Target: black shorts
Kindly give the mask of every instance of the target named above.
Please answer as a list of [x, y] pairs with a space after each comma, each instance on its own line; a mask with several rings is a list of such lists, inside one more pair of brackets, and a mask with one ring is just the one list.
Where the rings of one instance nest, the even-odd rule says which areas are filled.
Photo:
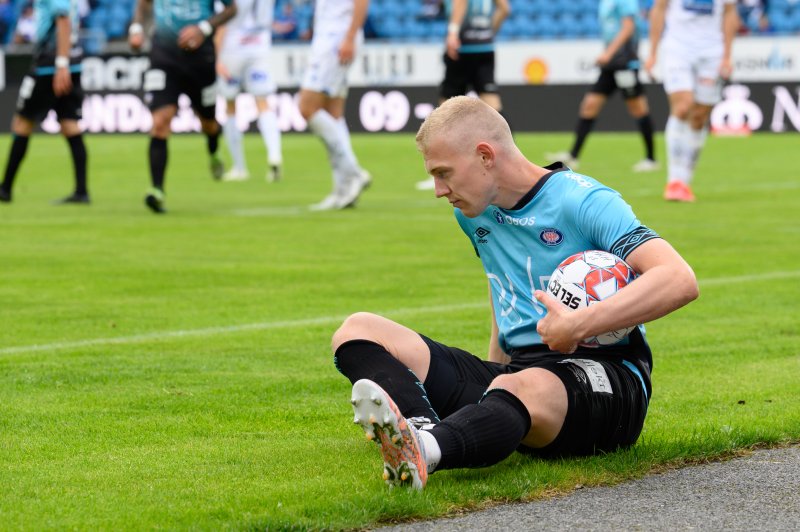
[[620, 90], [624, 99], [631, 99], [644, 94], [644, 89], [639, 78], [637, 69], [616, 70], [602, 69], [596, 83], [591, 87], [589, 92], [598, 93], [609, 97], [616, 89]]
[[150, 55], [150, 68], [145, 74], [144, 81], [145, 101], [151, 111], [169, 105], [177, 105], [181, 93], [189, 97], [192, 107], [199, 116], [206, 119], [214, 119], [216, 112], [216, 61], [213, 45], [209, 39], [200, 49], [193, 52], [184, 51], [175, 46], [153, 45]]
[[450, 415], [464, 406], [479, 402], [492, 380], [499, 375], [515, 373], [524, 369], [539, 367], [552, 372], [563, 382], [568, 394], [568, 409], [564, 425], [554, 441], [543, 448], [518, 447], [518, 451], [544, 457], [579, 456], [612, 451], [635, 444], [642, 429], [648, 405], [649, 376], [623, 354], [597, 356], [597, 350], [581, 349], [573, 355], [564, 355], [542, 349], [516, 354], [509, 365], [485, 361], [463, 350], [447, 346], [421, 335], [431, 351], [431, 362], [424, 386], [431, 404], [441, 419]]
[[445, 77], [440, 86], [440, 95], [442, 99], [448, 99], [452, 97], [466, 94], [471, 87], [478, 94], [490, 93], [494, 94], [498, 92], [494, 77], [495, 57], [494, 52], [459, 54], [458, 60], [454, 60], [445, 54], [444, 58], [445, 68]]
[[81, 85], [81, 74], [72, 72], [72, 90], [67, 94], [57, 98], [53, 90], [53, 75], [46, 75], [38, 76], [31, 74], [25, 76], [20, 87], [16, 110], [17, 114], [34, 122], [39, 122], [43, 120], [51, 109], [55, 111], [59, 120], [79, 120], [82, 116], [82, 107], [84, 95]]

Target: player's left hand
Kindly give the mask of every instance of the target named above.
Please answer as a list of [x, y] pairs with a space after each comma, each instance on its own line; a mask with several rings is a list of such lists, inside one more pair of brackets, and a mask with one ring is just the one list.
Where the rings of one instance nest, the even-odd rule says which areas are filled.
[[223, 62], [217, 60], [216, 67], [216, 72], [219, 77], [226, 81], [231, 78], [229, 70]]
[[596, 64], [597, 65], [601, 67], [606, 65], [610, 62], [611, 58], [610, 54], [604, 51], [603, 53], [598, 56], [595, 62]]
[[72, 83], [71, 74], [68, 68], [57, 68], [53, 77], [53, 88], [54, 94], [58, 97], [60, 97], [70, 93], [72, 89]]
[[177, 43], [180, 48], [189, 51], [197, 50], [203, 43], [205, 39], [205, 36], [197, 25], [190, 25], [183, 28], [180, 32]]
[[353, 40], [348, 38], [346, 38], [340, 43], [338, 55], [340, 64], [345, 65], [349, 65], [353, 61], [355, 54], [355, 44]]
[[574, 322], [574, 311], [569, 310], [550, 294], [538, 289], [534, 294], [535, 298], [547, 308], [547, 314], [537, 323], [537, 331], [546, 345], [552, 350], [571, 355], [577, 349], [580, 338], [575, 338]]
[[723, 59], [720, 65], [720, 75], [725, 81], [729, 80], [733, 71], [733, 66], [730, 58], [723, 58]]

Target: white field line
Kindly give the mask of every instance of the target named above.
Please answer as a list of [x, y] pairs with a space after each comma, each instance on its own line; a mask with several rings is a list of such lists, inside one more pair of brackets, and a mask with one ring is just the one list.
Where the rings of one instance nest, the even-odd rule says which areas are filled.
[[[158, 332], [112, 338], [102, 338], [34, 345], [9, 347], [0, 349], [0, 355], [6, 355], [50, 351], [107, 345], [137, 344], [170, 339], [215, 336], [240, 332], [291, 328], [322, 325], [336, 325], [345, 319], [345, 315], [310, 318], [256, 323], [218, 327]], [[796, 271], [770, 272], [762, 274], [713, 278], [699, 281], [700, 286], [714, 286], [800, 277], [800, 270]], [[387, 316], [398, 316], [437, 313], [487, 307], [486, 301], [459, 304], [395, 309], [378, 313]]]
[[[276, 321], [207, 328], [157, 332], [112, 338], [102, 338], [34, 345], [9, 347], [0, 349], [0, 355], [5, 355], [49, 351], [108, 345], [135, 344], [178, 338], [205, 337], [248, 331], [270, 330], [322, 325], [339, 325], [347, 316], [345, 315]], [[447, 305], [396, 309], [389, 311], [382, 311], [378, 313], [387, 316], [398, 316], [437, 313], [484, 307], [488, 307], [488, 301]]]

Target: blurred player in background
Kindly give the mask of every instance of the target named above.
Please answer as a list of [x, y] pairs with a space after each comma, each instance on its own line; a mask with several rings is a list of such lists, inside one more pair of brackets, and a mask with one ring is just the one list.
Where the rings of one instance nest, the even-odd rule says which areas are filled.
[[152, 113], [153, 125], [150, 135], [149, 160], [152, 185], [145, 198], [145, 203], [154, 213], [164, 213], [164, 185], [167, 162], [167, 140], [171, 132], [171, 122], [177, 112], [180, 93], [186, 94], [190, 99], [194, 110], [200, 120], [203, 133], [207, 136], [207, 146], [213, 178], [220, 179], [225, 169], [218, 155], [218, 141], [222, 128], [215, 118], [216, 98], [216, 55], [212, 36], [215, 30], [235, 15], [236, 8], [233, 0], [220, 0], [225, 7], [214, 15], [214, 0], [137, 0], [133, 21], [129, 29], [129, 43], [133, 50], [140, 50], [144, 42], [143, 21], [155, 2], [155, 27], [150, 55], [150, 68], [144, 75], [145, 99]]
[[654, 157], [653, 126], [647, 99], [638, 75], [640, 64], [638, 57], [639, 42], [637, 24], [639, 16], [639, 0], [599, 0], [599, 20], [605, 47], [595, 63], [600, 67], [599, 77], [583, 98], [579, 112], [579, 120], [576, 126], [574, 142], [570, 151], [544, 154], [550, 162], [561, 161], [574, 169], [578, 168], [578, 159], [584, 143], [594, 126], [596, 119], [610, 96], [619, 88], [624, 99], [629, 113], [636, 121], [645, 145], [645, 158], [635, 164], [632, 169], [637, 172], [644, 172], [657, 170], [659, 166]]
[[74, 166], [75, 188], [73, 194], [62, 199], [56, 203], [89, 204], [90, 199], [87, 187], [87, 153], [78, 121], [82, 115], [83, 92], [81, 88], [80, 63], [80, 50], [77, 46], [78, 19], [77, 6], [69, 0], [35, 0], [34, 5], [36, 16], [36, 44], [31, 72], [22, 80], [16, 110], [11, 126], [13, 138], [2, 184], [0, 184], [0, 202], [11, 202], [13, 184], [20, 165], [25, 156], [30, 136], [36, 124], [42, 121], [52, 108], [56, 113], [62, 134], [68, 142]]
[[739, 18], [735, 0], [656, 0], [650, 12], [650, 54], [644, 67], [651, 76], [660, 46], [664, 89], [669, 98], [670, 114], [665, 130], [668, 165], [667, 183], [663, 198], [670, 201], [691, 202], [695, 200], [691, 184], [698, 157], [706, 141], [708, 120], [714, 105], [721, 100], [722, 80], [730, 77], [732, 70], [731, 52], [733, 40], [739, 28]]
[[269, 62], [272, 39], [271, 31], [275, 4], [274, 0], [236, 0], [237, 14], [225, 25], [218, 30], [215, 38], [218, 44], [219, 56], [217, 67], [220, 94], [226, 99], [227, 118], [222, 127], [233, 162], [233, 167], [222, 176], [225, 181], [247, 180], [250, 175], [246, 164], [243, 143], [243, 135], [236, 122], [236, 96], [244, 91], [254, 96], [258, 114], [257, 125], [267, 149], [268, 161], [267, 181], [274, 182], [280, 180], [282, 163], [281, 134], [275, 113], [268, 105], [267, 96], [276, 93], [276, 85], [270, 73]]
[[[445, 68], [445, 77], [440, 86], [440, 104], [451, 97], [467, 94], [470, 89], [475, 91], [480, 99], [502, 114], [502, 104], [494, 78], [495, 56], [494, 39], [503, 23], [510, 13], [510, 6], [508, 0], [449, 0], [444, 4], [449, 17], [444, 58]], [[431, 190], [435, 187], [433, 177], [417, 183], [416, 188], [420, 190]]]
[[309, 206], [313, 210], [326, 210], [341, 209], [354, 206], [361, 193], [370, 183], [370, 175], [361, 168], [353, 151], [349, 131], [344, 117], [345, 105], [348, 91], [347, 73], [354, 60], [358, 48], [363, 42], [363, 28], [366, 18], [369, 0], [317, 0], [314, 12], [314, 22], [311, 49], [305, 74], [301, 86], [299, 101], [299, 110], [308, 123], [309, 129], [321, 138], [327, 151], [333, 174], [333, 191], [319, 203]]

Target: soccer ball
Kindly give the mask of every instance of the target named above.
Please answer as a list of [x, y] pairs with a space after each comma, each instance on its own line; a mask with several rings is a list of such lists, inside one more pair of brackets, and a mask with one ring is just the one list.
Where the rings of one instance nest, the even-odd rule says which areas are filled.
[[[568, 308], [575, 309], [586, 307], [610, 297], [634, 280], [636, 275], [633, 269], [619, 257], [604, 251], [592, 250], [577, 253], [568, 257], [558, 265], [548, 281], [547, 291]], [[634, 327], [629, 327], [584, 339], [579, 345], [586, 347], [596, 347], [616, 344], [628, 335]]]

